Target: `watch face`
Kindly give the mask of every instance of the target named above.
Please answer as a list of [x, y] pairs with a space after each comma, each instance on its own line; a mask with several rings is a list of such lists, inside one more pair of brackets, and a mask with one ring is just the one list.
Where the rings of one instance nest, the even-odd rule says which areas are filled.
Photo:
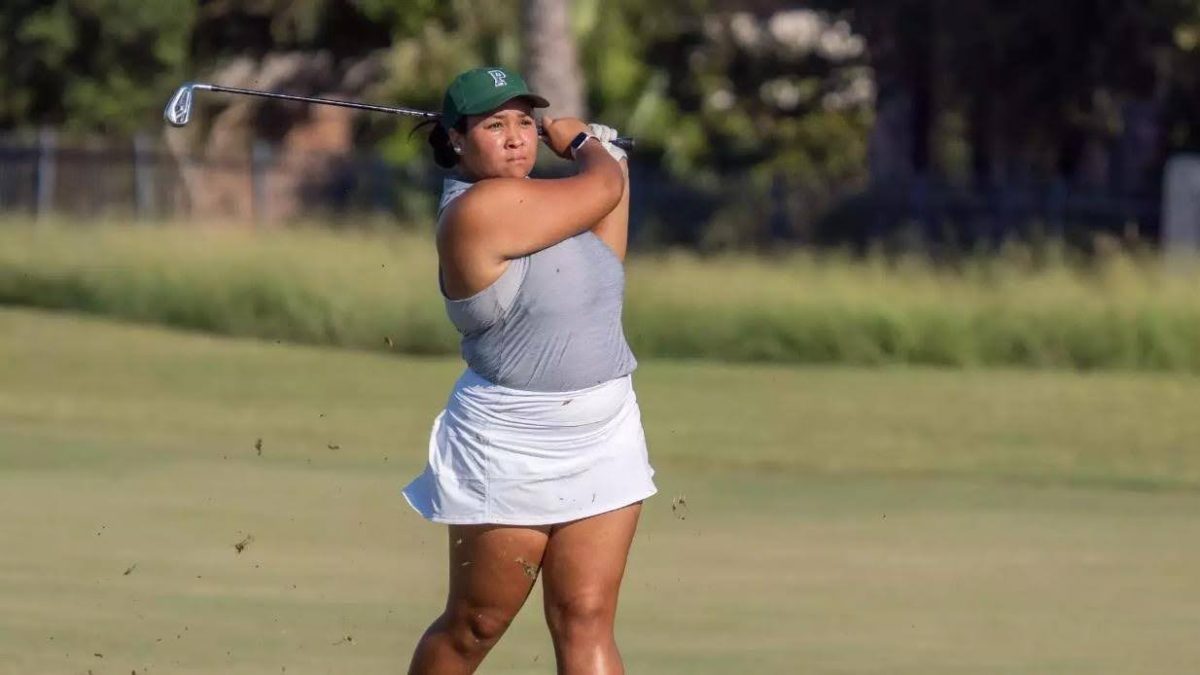
[[574, 158], [578, 149], [590, 138], [593, 136], [586, 132], [580, 132], [571, 142], [569, 145], [569, 151], [573, 159]]

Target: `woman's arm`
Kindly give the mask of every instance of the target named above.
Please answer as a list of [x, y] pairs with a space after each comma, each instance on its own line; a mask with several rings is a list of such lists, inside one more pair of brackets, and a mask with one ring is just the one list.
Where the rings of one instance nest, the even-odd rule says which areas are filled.
[[[621, 166], [598, 141], [588, 141], [576, 152], [576, 159], [580, 165], [579, 174], [568, 178], [545, 180], [521, 178], [496, 178], [481, 180], [445, 210], [440, 221], [437, 245], [448, 288], [456, 296], [469, 295], [486, 287], [502, 274], [509, 260], [533, 253], [588, 230], [618, 206], [623, 200], [625, 180]], [[578, 120], [562, 119], [545, 122], [548, 145], [560, 156], [567, 155], [569, 142], [586, 127]]]
[[616, 207], [601, 219], [591, 230], [595, 234], [610, 247], [619, 259], [624, 261], [627, 249], [628, 237], [630, 186], [628, 165], [626, 160], [619, 160], [624, 180], [624, 188], [621, 198]]
[[624, 188], [622, 198], [615, 208], [598, 221], [591, 231], [609, 246], [620, 261], [624, 261], [627, 249], [629, 216], [630, 190], [629, 170], [626, 151], [610, 143], [620, 135], [616, 129], [602, 124], [593, 123], [588, 125], [592, 134], [601, 140], [606, 151], [619, 162], [622, 171]]
[[625, 181], [621, 167], [598, 142], [592, 141], [583, 145], [577, 154], [581, 169], [577, 175], [559, 179], [492, 178], [481, 181], [455, 202], [444, 214], [444, 233], [460, 245], [483, 251], [499, 260], [516, 258], [538, 251], [590, 229], [603, 217], [614, 210], [623, 198]]

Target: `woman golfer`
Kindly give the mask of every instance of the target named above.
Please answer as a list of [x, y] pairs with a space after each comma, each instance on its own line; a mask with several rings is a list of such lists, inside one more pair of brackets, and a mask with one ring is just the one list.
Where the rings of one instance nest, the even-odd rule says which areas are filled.
[[560, 674], [610, 675], [624, 672], [613, 631], [619, 588], [643, 500], [656, 492], [631, 376], [637, 364], [626, 342], [621, 324], [629, 197], [624, 152], [607, 142], [617, 135], [613, 129], [568, 118], [543, 120], [545, 141], [556, 154], [579, 164], [576, 176], [550, 180], [529, 179], [540, 141], [532, 110], [549, 104], [529, 91], [518, 74], [499, 68], [482, 68], [460, 74], [446, 90], [440, 122], [429, 135], [435, 158], [443, 167], [457, 167], [456, 177], [445, 180], [439, 214], [437, 243], [441, 289], [449, 317], [462, 336], [461, 351], [467, 366], [433, 425], [426, 469], [403, 490], [408, 502], [428, 520], [449, 525], [449, 594], [444, 612], [428, 628], [415, 649], [410, 674], [472, 674], [517, 614], [541, 572], [547, 621]]

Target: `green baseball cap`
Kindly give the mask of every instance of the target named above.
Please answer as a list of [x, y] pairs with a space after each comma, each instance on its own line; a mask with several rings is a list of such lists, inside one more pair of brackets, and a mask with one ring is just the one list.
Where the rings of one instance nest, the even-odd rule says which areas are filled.
[[450, 129], [462, 118], [468, 115], [485, 113], [498, 107], [511, 99], [520, 97], [529, 100], [534, 107], [548, 107], [549, 103], [546, 99], [530, 92], [524, 80], [516, 73], [506, 69], [497, 67], [483, 67], [466, 71], [457, 76], [447, 88], [443, 101], [441, 123], [444, 128]]

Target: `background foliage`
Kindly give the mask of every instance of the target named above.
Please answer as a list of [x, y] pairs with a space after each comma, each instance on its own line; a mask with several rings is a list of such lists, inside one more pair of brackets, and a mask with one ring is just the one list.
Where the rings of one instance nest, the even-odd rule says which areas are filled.
[[[873, 217], [892, 231], [911, 213], [878, 200], [880, 190], [896, 190], [904, 201], [925, 189], [914, 180], [970, 188], [967, 202], [1000, 187], [1055, 183], [1070, 189], [1158, 204], [1162, 165], [1170, 153], [1200, 149], [1200, 3], [1196, 0], [1019, 2], [923, 0], [818, 0], [804, 5], [768, 0], [573, 0], [571, 17], [592, 115], [637, 137], [645, 184], [663, 199], [641, 219], [643, 238], [711, 250], [780, 240], [839, 241]], [[319, 73], [301, 73], [286, 86], [307, 93], [333, 93], [353, 65], [370, 59], [382, 65], [369, 87], [353, 94], [374, 101], [437, 109], [445, 82], [462, 69], [483, 63], [522, 66], [521, 1], [415, 0], [211, 0], [13, 0], [0, 7], [0, 30], [13, 37], [0, 45], [0, 130], [26, 130], [48, 125], [79, 135], [123, 136], [163, 128], [158, 112], [178, 82], [218, 76], [239, 59], [263, 64], [280, 55], [318, 55], [328, 65]], [[429, 167], [422, 140], [409, 135], [411, 122], [363, 115], [355, 123], [356, 145], [403, 167]], [[247, 117], [259, 137], [279, 138], [280, 117]], [[1124, 216], [1104, 214], [1083, 226], [1120, 231]], [[977, 216], [955, 217], [972, 233], [988, 228]]]

